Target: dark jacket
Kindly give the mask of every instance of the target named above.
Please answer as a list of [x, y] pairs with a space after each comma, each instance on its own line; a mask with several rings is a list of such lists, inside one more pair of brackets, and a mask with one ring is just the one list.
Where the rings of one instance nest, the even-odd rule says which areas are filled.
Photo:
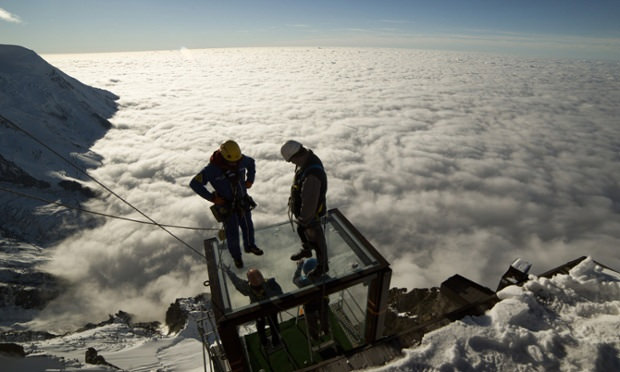
[[282, 289], [275, 279], [273, 278], [266, 279], [260, 289], [256, 289], [251, 286], [248, 281], [243, 280], [238, 277], [231, 271], [227, 271], [229, 278], [237, 290], [242, 294], [249, 297], [251, 303], [262, 301], [268, 298], [280, 295], [283, 293]]
[[255, 178], [255, 162], [253, 158], [243, 155], [239, 161], [232, 166], [224, 160], [218, 149], [211, 157], [208, 165], [190, 181], [190, 187], [198, 194], [206, 200], [213, 202], [215, 195], [206, 188], [207, 183], [210, 183], [217, 195], [227, 200], [231, 204], [235, 199], [239, 200], [243, 200], [247, 194], [246, 181], [253, 183]]
[[293, 214], [303, 226], [322, 216], [326, 214], [326, 205], [327, 177], [321, 161], [311, 150], [307, 150], [306, 157], [301, 165], [296, 168], [294, 180], [291, 190], [291, 194], [289, 200], [289, 206]]

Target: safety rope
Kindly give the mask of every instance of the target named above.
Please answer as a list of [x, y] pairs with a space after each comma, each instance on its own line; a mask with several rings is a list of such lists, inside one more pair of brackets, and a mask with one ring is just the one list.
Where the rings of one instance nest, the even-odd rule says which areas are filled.
[[[53, 201], [43, 198], [29, 194], [13, 190], [8, 189], [0, 186], [0, 191], [11, 193], [22, 197], [40, 201], [50, 204], [52, 204], [63, 207], [69, 209], [110, 218], [117, 219], [138, 223], [152, 225], [156, 225], [149, 221], [140, 220], [131, 218], [108, 214], [100, 212], [90, 210], [79, 207], [69, 205], [61, 202]], [[170, 228], [186, 229], [191, 230], [214, 231], [218, 231], [220, 228], [207, 228], [183, 226], [166, 224], [159, 224], [162, 226]]]
[[0, 119], [4, 120], [11, 127], [27, 136], [73, 167], [78, 171], [96, 183], [104, 189], [140, 214], [147, 219], [154, 225], [160, 228], [171, 236], [196, 254], [202, 258], [206, 258], [202, 253], [187, 243], [170, 231], [163, 225], [160, 224], [112, 190], [68, 159], [30, 133], [13, 122], [0, 114]]

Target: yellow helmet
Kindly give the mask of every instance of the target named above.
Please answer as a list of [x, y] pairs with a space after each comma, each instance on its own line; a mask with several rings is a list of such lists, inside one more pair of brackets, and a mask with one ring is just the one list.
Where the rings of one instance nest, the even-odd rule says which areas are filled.
[[231, 140], [227, 140], [226, 142], [222, 143], [220, 147], [220, 151], [225, 160], [230, 162], [234, 162], [238, 161], [242, 158], [242, 154], [239, 145], [235, 141]]

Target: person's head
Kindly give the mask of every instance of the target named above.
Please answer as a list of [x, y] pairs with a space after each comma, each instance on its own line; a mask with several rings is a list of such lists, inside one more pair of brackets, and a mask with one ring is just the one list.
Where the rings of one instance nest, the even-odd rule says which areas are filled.
[[255, 288], [260, 288], [264, 282], [264, 278], [262, 274], [258, 269], [252, 268], [247, 271], [247, 275], [248, 281], [250, 285], [251, 286]]
[[305, 152], [305, 149], [302, 144], [294, 140], [287, 140], [281, 148], [281, 154], [284, 159], [288, 162], [292, 162], [295, 157], [299, 156]]
[[220, 145], [220, 152], [222, 156], [227, 162], [231, 163], [235, 163], [242, 158], [242, 153], [239, 146], [234, 140], [228, 140]]

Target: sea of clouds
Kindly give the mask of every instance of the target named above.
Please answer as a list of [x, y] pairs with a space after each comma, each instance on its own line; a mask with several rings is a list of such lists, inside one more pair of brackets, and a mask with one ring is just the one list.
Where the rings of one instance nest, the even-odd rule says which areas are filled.
[[[278, 155], [282, 142], [296, 138], [321, 156], [329, 178], [328, 207], [340, 209], [393, 265], [392, 286], [412, 288], [436, 286], [456, 272], [493, 289], [510, 263], [518, 256], [530, 261], [537, 273], [586, 254], [614, 268], [620, 268], [620, 142], [620, 65], [616, 62], [530, 59], [489, 55], [395, 49], [266, 48], [189, 50], [109, 54], [43, 55], [48, 62], [84, 83], [113, 92], [120, 97], [113, 129], [91, 149], [104, 158], [92, 175], [161, 224], [218, 228], [205, 202], [188, 187], [189, 180], [206, 165], [212, 152], [226, 139], [236, 139], [245, 154], [256, 158], [257, 178], [251, 193], [260, 206], [253, 212], [256, 227], [287, 221], [287, 200], [294, 167]], [[57, 245], [47, 269], [75, 283], [75, 288], [47, 310], [47, 315], [57, 320], [60, 313], [67, 322], [102, 316], [120, 309], [150, 318], [163, 316], [166, 306], [177, 298], [205, 291], [206, 268], [203, 259], [157, 227], [110, 219], [99, 227], [85, 231]], [[145, 219], [113, 196], [104, 196], [87, 204], [88, 209], [139, 219]], [[213, 231], [171, 229], [176, 235], [198, 250]]]

